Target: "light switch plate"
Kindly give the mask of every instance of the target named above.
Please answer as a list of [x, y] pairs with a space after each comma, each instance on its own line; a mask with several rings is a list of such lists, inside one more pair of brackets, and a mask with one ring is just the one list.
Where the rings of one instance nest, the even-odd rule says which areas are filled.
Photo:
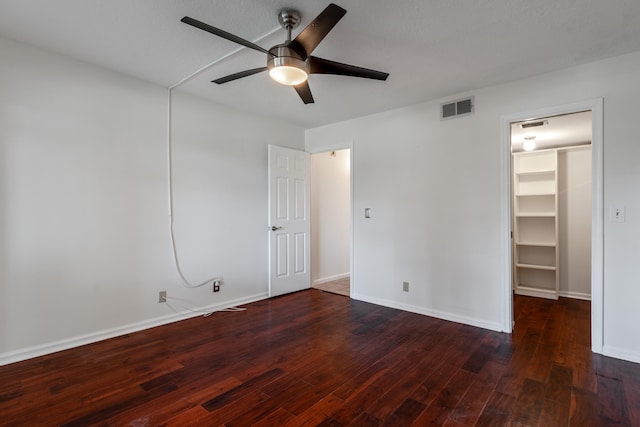
[[623, 206], [613, 206], [611, 209], [610, 218], [612, 222], [616, 222], [621, 223], [625, 222], [625, 207]]

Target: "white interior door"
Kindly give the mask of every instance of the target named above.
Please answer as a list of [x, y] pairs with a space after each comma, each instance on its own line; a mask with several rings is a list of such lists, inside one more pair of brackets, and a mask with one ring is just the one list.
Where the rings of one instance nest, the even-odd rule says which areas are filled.
[[269, 295], [274, 296], [310, 288], [310, 156], [307, 152], [271, 145], [268, 147], [269, 177], [269, 227], [270, 239], [269, 262], [270, 268]]

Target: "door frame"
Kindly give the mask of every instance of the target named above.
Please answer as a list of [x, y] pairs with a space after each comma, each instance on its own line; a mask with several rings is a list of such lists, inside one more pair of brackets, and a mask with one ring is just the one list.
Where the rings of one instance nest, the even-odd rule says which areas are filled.
[[592, 114], [592, 192], [591, 262], [591, 348], [593, 352], [603, 354], [603, 341], [604, 263], [604, 209], [603, 146], [604, 140], [603, 129], [603, 98], [596, 98], [579, 102], [549, 107], [502, 116], [500, 120], [501, 158], [501, 180], [502, 200], [501, 213], [502, 251], [504, 255], [503, 276], [503, 330], [510, 334], [513, 329], [512, 249], [511, 184], [511, 123], [533, 119], [590, 110]]
[[[351, 299], [354, 294], [355, 285], [354, 258], [354, 221], [355, 217], [354, 202], [354, 146], [353, 141], [344, 141], [346, 142], [329, 145], [325, 145], [305, 150], [311, 155], [346, 149], [350, 150], [350, 197], [350, 237], [350, 259], [349, 263], [350, 273], [350, 294], [349, 296]], [[314, 238], [313, 233], [311, 237], [312, 241]]]

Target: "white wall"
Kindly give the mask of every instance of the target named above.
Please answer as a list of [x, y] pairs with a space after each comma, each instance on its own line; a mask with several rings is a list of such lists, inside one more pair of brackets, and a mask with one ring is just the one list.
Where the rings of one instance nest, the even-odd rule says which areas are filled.
[[158, 303], [158, 291], [193, 302], [193, 306], [223, 306], [267, 296], [267, 143], [303, 148], [304, 129], [226, 109], [193, 97], [175, 93], [173, 113], [176, 236], [184, 273], [194, 282], [216, 275], [225, 276], [225, 285], [218, 295], [208, 287], [192, 291], [180, 285], [171, 255], [167, 193], [166, 89], [0, 38], [0, 270], [0, 364], [177, 319], [169, 307]]
[[328, 152], [319, 153], [311, 155], [311, 225], [312, 245], [311, 249], [312, 259], [312, 284], [318, 284], [346, 277], [350, 275], [350, 223], [351, 219], [350, 200], [350, 149], [334, 150], [335, 156]]
[[560, 295], [574, 298], [591, 299], [591, 236], [592, 176], [591, 148], [589, 146], [558, 151], [558, 193], [559, 257]]
[[[208, 306], [266, 296], [266, 145], [270, 143], [301, 148], [303, 130], [219, 107], [198, 99], [175, 94], [176, 230], [185, 272], [194, 282], [212, 274], [225, 276], [226, 284], [221, 294], [181, 288], [173, 268], [168, 236], [165, 97], [163, 88], [0, 38], [0, 363], [175, 319], [156, 299], [159, 290]], [[519, 81], [475, 91], [476, 113], [472, 116], [441, 122], [438, 117], [439, 100], [307, 131], [306, 138], [310, 150], [352, 139], [354, 162], [354, 297], [495, 329], [503, 326], [503, 267], [506, 249], [501, 243], [501, 169], [500, 118], [505, 115], [600, 97], [604, 97], [604, 191], [605, 213], [615, 206], [626, 207], [625, 223], [604, 222], [604, 353], [640, 362], [640, 336], [628, 328], [640, 323], [640, 291], [637, 268], [640, 260], [640, 170], [636, 123], [640, 110], [639, 99], [640, 52]], [[361, 216], [365, 207], [372, 207], [373, 218], [366, 221]], [[402, 293], [402, 281], [410, 281], [410, 293]]]
[[[637, 165], [640, 152], [635, 124], [640, 113], [638, 76], [640, 72], [640, 52], [451, 97], [456, 99], [469, 94], [475, 96], [475, 115], [446, 121], [439, 121], [440, 100], [309, 130], [306, 134], [307, 148], [313, 151], [346, 140], [352, 140], [354, 161], [354, 236], [353, 297], [495, 329], [503, 327], [504, 290], [510, 286], [502, 273], [508, 248], [503, 243], [502, 229], [501, 146], [500, 119], [507, 115], [602, 97], [604, 101], [604, 200], [606, 213], [613, 205], [626, 206], [626, 223], [605, 222], [604, 275], [604, 353], [640, 362], [640, 334], [630, 334], [629, 325], [640, 324], [640, 289], [637, 285], [637, 266], [640, 259], [640, 199], [636, 196], [640, 183], [640, 169]], [[371, 207], [375, 218], [365, 221], [360, 214], [365, 207]], [[402, 293], [402, 281], [410, 281], [410, 293]]]

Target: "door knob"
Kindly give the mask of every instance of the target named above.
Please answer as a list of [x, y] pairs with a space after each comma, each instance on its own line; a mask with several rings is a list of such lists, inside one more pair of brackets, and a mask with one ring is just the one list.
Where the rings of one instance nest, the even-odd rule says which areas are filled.
[[272, 226], [271, 229], [272, 231], [276, 231], [280, 229], [282, 229], [282, 227]]

